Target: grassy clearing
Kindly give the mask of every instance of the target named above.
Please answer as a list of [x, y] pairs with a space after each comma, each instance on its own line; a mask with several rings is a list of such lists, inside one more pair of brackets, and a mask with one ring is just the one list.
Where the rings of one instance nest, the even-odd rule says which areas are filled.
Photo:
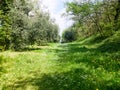
[[35, 47], [31, 49], [28, 51], [20, 52], [16, 52], [8, 51], [0, 53], [0, 83], [0, 89], [3, 90], [119, 90], [120, 88], [120, 49], [119, 45], [120, 45], [119, 33], [117, 33], [117, 34], [108, 38], [101, 42], [91, 42], [94, 40], [93, 38], [84, 40], [80, 42], [76, 42], [68, 44], [52, 44], [48, 46], [40, 47]]

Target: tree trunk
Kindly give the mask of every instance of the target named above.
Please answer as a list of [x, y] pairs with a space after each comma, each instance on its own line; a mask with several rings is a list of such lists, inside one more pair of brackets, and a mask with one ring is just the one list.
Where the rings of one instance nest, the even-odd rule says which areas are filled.
[[116, 14], [114, 20], [116, 22], [117, 22], [119, 17], [120, 11], [120, 0], [118, 0], [118, 4], [116, 10]]
[[120, 0], [118, 0], [118, 4], [116, 8], [116, 13], [114, 19], [115, 27], [115, 31], [117, 31], [118, 30], [117, 25], [120, 13]]

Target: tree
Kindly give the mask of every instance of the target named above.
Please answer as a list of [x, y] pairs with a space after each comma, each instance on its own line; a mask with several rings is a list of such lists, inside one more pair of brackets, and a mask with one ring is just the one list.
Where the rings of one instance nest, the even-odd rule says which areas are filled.
[[62, 35], [62, 38], [63, 42], [71, 42], [75, 40], [76, 40], [76, 34], [71, 26], [70, 28], [68, 28], [65, 30], [64, 31]]
[[24, 49], [26, 45], [27, 33], [28, 15], [27, 17], [26, 9], [23, 9], [27, 7], [27, 5], [24, 1], [24, 4], [23, 2], [19, 0], [15, 0], [12, 7], [11, 6], [10, 14], [9, 14], [11, 18], [11, 24], [12, 22], [11, 27], [12, 27], [11, 36], [11, 48], [15, 50], [20, 50]]
[[118, 0], [82, 0], [80, 1], [74, 1], [66, 4], [66, 11], [67, 15], [70, 15], [72, 20], [74, 20], [74, 25], [76, 30], [81, 33], [81, 31], [83, 35], [78, 35], [81, 36], [89, 36], [95, 34], [100, 34], [101, 37], [107, 37], [112, 35], [116, 31], [114, 31], [116, 27], [116, 30], [118, 30], [120, 25], [119, 20], [120, 5], [120, 1]]
[[117, 0], [117, 2], [116, 13], [114, 19], [114, 20], [116, 28], [115, 27], [116, 32], [118, 30], [120, 25], [119, 20], [120, 22], [119, 18], [120, 14], [120, 0]]
[[[15, 0], [7, 1], [9, 0], [2, 1], [4, 0], [0, 1], [3, 4], [0, 4], [1, 9], [0, 12], [0, 50], [1, 48], [3, 49], [1, 50], [10, 48], [15, 50], [19, 50], [19, 51], [24, 49], [28, 45], [35, 45], [33, 44], [41, 45], [45, 44], [49, 42], [57, 42], [58, 40], [58, 26], [54, 23], [50, 17], [49, 13], [48, 12], [44, 12], [40, 7], [36, 7], [36, 3], [31, 4], [31, 1], [23, 0]], [[34, 14], [32, 15], [30, 15], [30, 12]]]
[[0, 49], [4, 50], [8, 49], [10, 45], [10, 40], [11, 26], [10, 27], [11, 22], [8, 13], [9, 15], [10, 8], [9, 7], [13, 2], [13, 0], [1, 0], [0, 3], [0, 23], [1, 21], [0, 26], [0, 45], [2, 48]]
[[52, 22], [49, 16], [49, 13], [40, 12], [36, 12], [34, 17], [30, 17], [29, 20], [31, 23], [29, 27], [30, 27], [29, 30], [28, 40], [29, 40], [28, 42], [32, 45], [36, 44], [39, 45], [44, 45], [48, 42], [57, 42], [58, 40], [58, 26], [54, 23]]

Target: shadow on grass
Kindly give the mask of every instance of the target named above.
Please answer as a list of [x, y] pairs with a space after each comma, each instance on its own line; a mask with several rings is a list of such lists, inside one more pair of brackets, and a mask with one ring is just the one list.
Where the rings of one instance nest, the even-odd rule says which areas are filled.
[[107, 42], [109, 43], [106, 42], [102, 45], [98, 47], [98, 50], [102, 51], [100, 52], [105, 52], [112, 53], [120, 51], [120, 41], [116, 42], [112, 41], [114, 42]]
[[[84, 68], [78, 67], [80, 68], [72, 68], [71, 70], [59, 73], [56, 72], [47, 74], [37, 75], [33, 76], [33, 78], [27, 78], [23, 80], [16, 81], [13, 85], [11, 85], [4, 87], [4, 90], [15, 90], [18, 88], [22, 89], [23, 90], [28, 90], [25, 88], [30, 85], [34, 87], [34, 89], [28, 89], [31, 90], [97, 90], [95, 89], [104, 90], [119, 90], [120, 87], [119, 82], [114, 81], [113, 79], [107, 80], [105, 80], [101, 78], [103, 76], [96, 76], [96, 73], [94, 76], [94, 73], [89, 70], [91, 69], [87, 70]], [[118, 62], [120, 58], [119, 55], [113, 54], [110, 56], [110, 52], [109, 51], [100, 51], [102, 50], [99, 48], [107, 46], [109, 44], [104, 44], [104, 45], [97, 48], [88, 48], [84, 46], [80, 46], [80, 44], [67, 44], [69, 45], [64, 44], [62, 45], [60, 45], [59, 48], [51, 49], [46, 49], [50, 52], [55, 52], [58, 57], [59, 57], [57, 61], [59, 62], [57, 63], [62, 63], [60, 62], [66, 63], [68, 62], [72, 64], [73, 63], [79, 64], [82, 63], [89, 67], [94, 67], [94, 69], [101, 67], [105, 69], [107, 71], [113, 71], [117, 72], [120, 68], [118, 63], [118, 65], [116, 63], [117, 61], [113, 61], [118, 59]], [[112, 57], [115, 55], [116, 55], [116, 57]], [[104, 48], [102, 49], [103, 50], [104, 50]], [[112, 43], [111, 45], [113, 45]], [[105, 53], [107, 52], [107, 54]], [[116, 53], [116, 50], [115, 51]], [[111, 63], [108, 63], [109, 62]]]
[[[55, 50], [59, 57], [60, 57], [58, 61], [61, 63], [62, 62], [66, 63], [67, 62], [80, 64], [78, 63], [84, 63], [88, 65], [89, 66], [96, 68], [103, 68], [108, 71], [111, 72], [111, 71], [115, 71], [115, 72], [119, 71], [120, 67], [120, 62], [119, 64], [120, 57], [120, 53], [117, 51], [120, 51], [119, 43], [120, 45], [119, 41], [118, 43], [110, 43], [106, 44], [106, 43], [96, 48], [87, 48], [86, 46], [82, 46], [79, 44], [69, 44], [66, 46], [64, 46], [64, 50]], [[110, 50], [107, 50], [108, 49]]]
[[[28, 78], [24, 80], [17, 81], [12, 85], [11, 85], [4, 87], [4, 90], [15, 90], [19, 88], [21, 90], [28, 90], [25, 88], [28, 88], [27, 86], [31, 86], [35, 88], [33, 89], [32, 89], [29, 87], [29, 90], [96, 90], [96, 89], [103, 90], [119, 90], [120, 86], [119, 87], [119, 83], [112, 83], [112, 81], [103, 81], [102, 79], [100, 80], [93, 75], [92, 74], [90, 71], [86, 71], [82, 68], [75, 68], [77, 69], [72, 69], [71, 71], [60, 73], [47, 74], [43, 74], [41, 78], [39, 75], [35, 76], [35, 78]], [[111, 83], [111, 85], [108, 84]]]
[[27, 47], [22, 50], [18, 52], [30, 51], [41, 50], [43, 50], [39, 47], [35, 47], [29, 48], [31, 47]]
[[102, 37], [98, 35], [99, 36], [96, 36], [88, 37], [82, 41], [84, 41], [84, 44], [91, 45], [96, 44], [101, 42], [107, 38], [107, 36], [104, 36]]
[[93, 51], [97, 52], [106, 53], [104, 52], [111, 53], [112, 53], [120, 51], [120, 39], [119, 41], [107, 42], [107, 41], [102, 44], [99, 46], [95, 48], [87, 48], [86, 46], [90, 45], [88, 44], [69, 44], [67, 47], [69, 51], [70, 49], [70, 52], [88, 52], [86, 51], [95, 52]]
[[95, 49], [94, 48], [90, 49], [85, 46], [81, 46], [80, 44], [69, 44], [68, 47], [69, 52], [73, 53], [80, 52], [81, 52], [94, 51]]

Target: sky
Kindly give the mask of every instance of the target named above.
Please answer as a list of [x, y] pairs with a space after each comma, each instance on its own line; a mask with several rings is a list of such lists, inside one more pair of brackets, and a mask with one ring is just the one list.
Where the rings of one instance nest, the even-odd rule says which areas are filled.
[[54, 18], [56, 23], [58, 24], [60, 31], [59, 35], [60, 34], [61, 35], [63, 30], [68, 27], [72, 24], [72, 22], [70, 19], [69, 21], [67, 17], [62, 17], [61, 14], [63, 14], [65, 11], [65, 5], [64, 5], [66, 1], [69, 2], [73, 1], [71, 0], [42, 0], [42, 4], [46, 7], [47, 7], [47, 8], [49, 11], [51, 18]]

